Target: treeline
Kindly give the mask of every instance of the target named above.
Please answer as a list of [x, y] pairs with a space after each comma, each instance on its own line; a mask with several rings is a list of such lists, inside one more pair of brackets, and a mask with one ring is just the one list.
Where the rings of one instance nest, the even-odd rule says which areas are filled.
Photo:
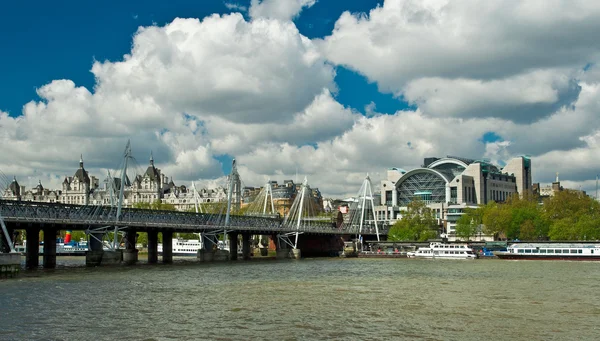
[[[563, 190], [550, 197], [540, 201], [538, 196], [530, 194], [512, 196], [503, 203], [490, 202], [486, 205], [482, 205], [476, 208], [466, 208], [463, 215], [457, 220], [456, 231], [457, 240], [469, 240], [478, 235], [493, 235], [495, 239], [522, 240], [600, 240], [600, 203], [592, 198], [578, 191], [568, 190]], [[438, 237], [440, 228], [432, 210], [426, 207], [425, 203], [417, 199], [410, 203], [403, 214], [403, 218], [395, 223], [389, 230], [388, 241], [424, 241]]]
[[490, 202], [475, 209], [466, 209], [464, 215], [457, 221], [456, 232], [457, 238], [468, 240], [480, 233], [494, 236], [499, 239], [540, 240], [595, 240], [600, 239], [600, 203], [592, 198], [578, 191], [568, 190], [563, 190], [550, 197], [540, 201], [536, 195], [526, 194], [522, 196], [513, 195], [504, 203]]
[[431, 208], [430, 210], [423, 201], [419, 199], [415, 199], [407, 205], [407, 211], [403, 212], [402, 219], [398, 220], [395, 224], [391, 226], [388, 235], [388, 241], [425, 241], [429, 239], [433, 239], [438, 237], [438, 232], [439, 226]]

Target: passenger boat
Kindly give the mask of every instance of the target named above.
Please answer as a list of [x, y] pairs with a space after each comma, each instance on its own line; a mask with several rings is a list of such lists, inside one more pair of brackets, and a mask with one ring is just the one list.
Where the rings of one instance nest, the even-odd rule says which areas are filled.
[[406, 253], [408, 258], [429, 258], [452, 259], [474, 259], [478, 257], [473, 250], [464, 244], [449, 244], [443, 243], [435, 242], [431, 243], [429, 247], [420, 247], [418, 250]]
[[[79, 242], [72, 241], [65, 243], [61, 240], [56, 242], [56, 255], [61, 256], [84, 256], [88, 250], [88, 245], [87, 241], [83, 240]], [[26, 254], [27, 242], [25, 239], [22, 244], [15, 244], [15, 251], [24, 255]], [[38, 251], [39, 255], [43, 255], [44, 251], [44, 246], [43, 242], [38, 246]]]
[[600, 260], [600, 244], [582, 243], [521, 243], [510, 245], [505, 252], [493, 252], [499, 259], [510, 259], [515, 260], [519, 259], [530, 260]]
[[[197, 256], [198, 250], [202, 248], [202, 244], [201, 240], [197, 239], [190, 239], [172, 238], [172, 256]], [[157, 246], [157, 251], [159, 255], [162, 255], [163, 249], [163, 245], [159, 243]]]

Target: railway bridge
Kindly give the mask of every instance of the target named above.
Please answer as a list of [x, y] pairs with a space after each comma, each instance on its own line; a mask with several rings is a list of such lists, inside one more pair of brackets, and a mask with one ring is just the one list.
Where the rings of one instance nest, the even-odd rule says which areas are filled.
[[[125, 208], [122, 204], [124, 185], [120, 190], [118, 203], [107, 205], [79, 205], [9, 200], [0, 200], [0, 252], [15, 253], [12, 237], [15, 230], [25, 230], [27, 242], [25, 251], [27, 268], [37, 268], [39, 264], [39, 232], [44, 231], [43, 267], [50, 268], [56, 267], [56, 234], [62, 230], [85, 230], [88, 237], [88, 249], [85, 262], [89, 265], [118, 262], [137, 263], [136, 237], [138, 232], [148, 232], [148, 263], [158, 262], [158, 233], [162, 233], [163, 263], [172, 263], [172, 249], [173, 233], [199, 233], [204, 249], [198, 251], [199, 258], [209, 260], [213, 259], [219, 236], [230, 239], [229, 259], [237, 259], [238, 238], [241, 234], [242, 256], [245, 260], [250, 258], [251, 235], [267, 235], [275, 242], [278, 256], [299, 258], [301, 250], [306, 255], [316, 255], [340, 251], [343, 247], [343, 240], [354, 236], [358, 239], [378, 239], [387, 234], [387, 228], [376, 221], [370, 180], [367, 176], [346, 217], [332, 221], [329, 216], [323, 216], [312, 195], [312, 191], [305, 177], [286, 217], [281, 217], [275, 210], [270, 180], [266, 183], [244, 214], [240, 214], [239, 190], [242, 183], [234, 159], [231, 172], [228, 177], [227, 203], [219, 213], [202, 213], [196, 204], [196, 212], [187, 212]], [[124, 178], [130, 151], [129, 143], [125, 151], [125, 165], [120, 178]]]

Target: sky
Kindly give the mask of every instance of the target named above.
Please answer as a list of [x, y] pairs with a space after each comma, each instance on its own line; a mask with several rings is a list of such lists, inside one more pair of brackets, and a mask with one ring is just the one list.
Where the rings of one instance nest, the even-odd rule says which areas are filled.
[[244, 1], [188, 0], [104, 1], [101, 5], [78, 1], [50, 1], [0, 2], [0, 171], [30, 189], [40, 181], [47, 188], [58, 188], [65, 176], [73, 176], [82, 155], [88, 172], [103, 180], [109, 170], [118, 169], [128, 139], [135, 159], [129, 172], [144, 172], [152, 151], [156, 165], [178, 185], [194, 181], [205, 186], [223, 185], [235, 157], [244, 186], [261, 186], [268, 180], [301, 180], [304, 176], [328, 198], [355, 195], [367, 173], [377, 187], [390, 167], [409, 169], [421, 166], [424, 157], [452, 155], [475, 159], [487, 159], [500, 165], [515, 156], [526, 155], [532, 158], [533, 180], [544, 186], [555, 180], [557, 171], [563, 186], [595, 193], [596, 176], [600, 171], [600, 59], [600, 1], [534, 0], [523, 2], [500, 2], [468, 0], [258, 0]]

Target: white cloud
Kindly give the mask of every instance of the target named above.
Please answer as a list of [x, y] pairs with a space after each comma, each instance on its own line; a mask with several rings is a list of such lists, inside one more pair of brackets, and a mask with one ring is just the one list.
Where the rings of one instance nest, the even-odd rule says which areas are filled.
[[[600, 30], [600, 3], [585, 1], [543, 1], [509, 2], [462, 0], [454, 1], [386, 0], [383, 5], [370, 11], [369, 15], [345, 13], [336, 21], [334, 32], [319, 43], [328, 58], [336, 64], [346, 66], [367, 76], [370, 81], [377, 82], [382, 91], [391, 92], [423, 107], [424, 112], [434, 115], [446, 115], [466, 117], [490, 116], [533, 121], [550, 114], [559, 107], [575, 99], [578, 91], [571, 86], [573, 73], [592, 61], [600, 60], [600, 46], [588, 33]], [[510, 111], [520, 114], [511, 116]]]
[[230, 10], [243, 12], [247, 11], [247, 7], [239, 4], [237, 3], [231, 3], [225, 2], [224, 4], [226, 8], [230, 9]]
[[207, 129], [212, 140], [212, 146], [217, 153], [224, 153], [232, 155], [236, 155], [254, 150], [259, 144], [284, 142], [299, 145], [314, 143], [331, 139], [351, 128], [358, 115], [349, 109], [345, 108], [332, 98], [330, 92], [325, 89], [320, 95], [316, 96], [313, 102], [304, 110], [294, 115], [292, 122], [286, 123], [262, 123], [246, 124], [234, 123], [218, 117], [208, 119], [205, 123]]
[[262, 19], [246, 22], [239, 13], [221, 16], [215, 15], [205, 18], [201, 21], [194, 19], [176, 19], [165, 27], [142, 27], [135, 36], [132, 52], [120, 62], [95, 63], [92, 70], [98, 81], [98, 89], [129, 94], [135, 98], [152, 97], [163, 109], [205, 116], [220, 116], [232, 121], [245, 122], [290, 121], [295, 113], [304, 109], [324, 87], [333, 88], [334, 70], [324, 62], [310, 40], [300, 34], [293, 23]]
[[554, 70], [539, 70], [503, 79], [485, 81], [473, 79], [422, 78], [409, 82], [404, 88], [402, 93], [408, 102], [417, 106], [426, 113], [433, 116], [446, 116], [469, 117], [488, 116], [499, 117], [521, 122], [531, 122], [555, 112], [562, 106], [568, 105], [578, 98], [580, 89], [573, 76], [565, 72]]
[[[215, 156], [226, 154], [236, 157], [244, 184], [257, 187], [269, 178], [279, 181], [307, 175], [310, 184], [329, 196], [355, 195], [367, 172], [376, 186], [388, 167], [412, 168], [420, 166], [424, 157], [454, 155], [475, 158], [487, 157], [498, 163], [518, 154], [532, 155], [534, 180], [547, 184], [558, 170], [566, 183], [588, 184], [598, 171], [600, 94], [599, 49], [594, 37], [582, 34], [584, 25], [592, 33], [598, 23], [593, 2], [558, 2], [544, 6], [539, 2], [515, 3], [487, 2], [435, 2], [389, 1], [366, 16], [342, 15], [331, 37], [317, 43], [302, 36], [290, 20], [311, 1], [281, 17], [257, 14], [249, 23], [239, 14], [208, 17], [202, 20], [178, 19], [163, 27], [141, 27], [134, 37], [132, 50], [119, 61], [96, 62], [91, 69], [97, 81], [93, 92], [68, 80], [55, 80], [37, 89], [40, 99], [26, 104], [20, 117], [11, 117], [0, 111], [0, 169], [10, 177], [15, 174], [25, 186], [33, 186], [40, 178], [46, 187], [57, 187], [65, 175], [73, 175], [82, 152], [88, 171], [101, 178], [118, 165], [127, 139], [131, 139], [138, 170], [145, 170], [151, 149], [158, 166], [178, 184], [203, 178], [201, 184], [223, 184], [222, 172]], [[325, 60], [322, 51], [334, 62], [358, 70], [387, 90], [413, 103], [418, 109], [380, 114], [374, 102], [366, 106], [367, 117], [335, 101], [334, 68]], [[500, 141], [484, 143], [481, 137], [490, 131], [501, 137]], [[266, 1], [256, 5], [271, 6], [276, 2]]]
[[[141, 27], [134, 36], [132, 51], [120, 61], [95, 62], [92, 68], [96, 83], [93, 93], [69, 80], [55, 80], [37, 90], [40, 100], [24, 105], [23, 115], [16, 118], [0, 113], [0, 155], [17, 155], [0, 161], [0, 168], [6, 173], [55, 181], [74, 172], [78, 165], [79, 155], [84, 154], [86, 168], [101, 178], [106, 174], [104, 168], [117, 168], [126, 140], [131, 138], [134, 155], [140, 160], [136, 166], [141, 170], [145, 169], [150, 150], [154, 151], [156, 163], [170, 175], [181, 181], [222, 175], [212, 144], [221, 135], [208, 131], [205, 122], [221, 121], [224, 126], [229, 124], [243, 131], [243, 122], [256, 127], [255, 136], [260, 132], [262, 123], [286, 129], [288, 137], [276, 132], [280, 139], [310, 142], [312, 138], [325, 138], [352, 124], [352, 113], [335, 102], [327, 89], [335, 90], [333, 68], [324, 62], [310, 40], [300, 35], [293, 23], [262, 19], [246, 22], [240, 14], [215, 15], [202, 19], [177, 19], [163, 27]], [[265, 140], [250, 137], [247, 142], [251, 144]], [[287, 126], [291, 123], [301, 125], [295, 130]], [[311, 124], [319, 124], [319, 129], [312, 129]]]
[[254, 19], [261, 18], [265, 18], [276, 19], [286, 21], [292, 20], [294, 18], [305, 8], [309, 8], [315, 4], [317, 0], [252, 0], [249, 12], [250, 16]]

